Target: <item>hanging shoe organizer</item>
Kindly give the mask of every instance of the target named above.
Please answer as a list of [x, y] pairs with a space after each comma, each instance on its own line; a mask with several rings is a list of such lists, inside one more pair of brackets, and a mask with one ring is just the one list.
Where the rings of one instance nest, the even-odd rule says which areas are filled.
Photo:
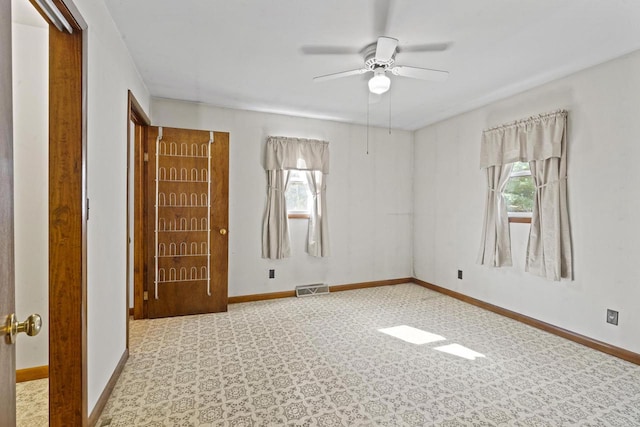
[[182, 143], [178, 141], [164, 141], [162, 135], [162, 127], [159, 132], [156, 142], [155, 159], [156, 176], [155, 187], [155, 265], [154, 298], [158, 299], [162, 292], [162, 284], [167, 283], [192, 282], [206, 282], [207, 294], [211, 297], [211, 279], [209, 270], [211, 255], [211, 229], [210, 225], [211, 211], [211, 145], [213, 141], [213, 131], [208, 143], [194, 144]]

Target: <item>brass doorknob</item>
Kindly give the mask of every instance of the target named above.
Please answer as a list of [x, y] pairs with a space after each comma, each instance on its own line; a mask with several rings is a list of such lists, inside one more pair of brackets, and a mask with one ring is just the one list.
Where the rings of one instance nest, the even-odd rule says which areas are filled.
[[21, 333], [25, 333], [29, 336], [34, 336], [38, 334], [42, 327], [42, 320], [40, 315], [36, 314], [31, 315], [23, 322], [19, 322], [14, 314], [11, 314], [8, 318], [4, 331], [10, 343], [15, 343], [17, 334]]
[[227, 230], [223, 228], [219, 230], [219, 232], [221, 235], [225, 235], [227, 234]]

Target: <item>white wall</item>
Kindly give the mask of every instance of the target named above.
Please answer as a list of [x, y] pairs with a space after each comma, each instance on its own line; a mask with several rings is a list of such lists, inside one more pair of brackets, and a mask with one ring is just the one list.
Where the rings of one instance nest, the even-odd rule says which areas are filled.
[[[333, 285], [411, 276], [412, 190], [412, 133], [394, 130], [390, 136], [385, 129], [370, 129], [370, 155], [366, 155], [366, 128], [336, 122], [220, 108], [200, 104], [153, 98], [151, 107], [154, 125], [230, 132], [229, 296], [292, 290], [296, 285], [323, 282]], [[261, 258], [261, 228], [266, 196], [266, 180], [263, 165], [265, 140], [269, 134], [329, 140], [331, 168], [328, 180], [327, 198], [332, 256], [325, 258], [310, 257], [305, 252], [307, 220], [291, 219], [290, 226], [292, 257], [284, 260], [266, 260]], [[276, 279], [268, 279], [268, 269], [276, 269]]]
[[40, 314], [44, 323], [40, 335], [33, 337], [20, 337], [16, 344], [16, 359], [17, 369], [48, 365], [48, 335], [49, 331], [48, 312], [48, 110], [47, 106], [48, 92], [48, 28], [22, 24], [14, 22], [12, 26], [14, 135], [15, 223], [15, 258], [16, 314], [21, 321], [34, 312]]
[[88, 47], [87, 63], [88, 79], [88, 196], [90, 200], [90, 218], [88, 222], [88, 337], [88, 411], [91, 412], [104, 389], [126, 347], [126, 237], [127, 135], [128, 131], [127, 110], [127, 92], [130, 88], [143, 108], [148, 112], [149, 94], [103, 2], [92, 0], [73, 0], [88, 25], [85, 39]]
[[[414, 270], [418, 278], [640, 354], [637, 326], [640, 322], [640, 271], [637, 267], [640, 256], [638, 226], [640, 170], [637, 166], [640, 155], [640, 51], [425, 128], [415, 132], [414, 185]], [[549, 282], [523, 272], [529, 224], [511, 224], [511, 233], [514, 267], [494, 269], [475, 265], [482, 227], [486, 186], [484, 176], [479, 167], [480, 136], [483, 129], [528, 116], [561, 108], [568, 109], [568, 177], [569, 209], [573, 242], [575, 275], [573, 281]], [[619, 327], [607, 324], [605, 318], [607, 307], [620, 311]], [[456, 279], [457, 268], [464, 270], [464, 280]]]

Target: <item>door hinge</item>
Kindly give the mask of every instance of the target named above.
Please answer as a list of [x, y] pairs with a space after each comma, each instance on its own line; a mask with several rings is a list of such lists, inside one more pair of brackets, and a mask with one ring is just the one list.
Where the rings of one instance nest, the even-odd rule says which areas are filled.
[[90, 202], [89, 198], [87, 198], [86, 203], [86, 216], [87, 222], [89, 219], [90, 206]]
[[144, 162], [148, 162], [149, 160], [149, 156], [147, 152], [145, 152], [143, 156], [143, 160]]
[[148, 301], [148, 291], [144, 291], [143, 294], [143, 299], [144, 301]]

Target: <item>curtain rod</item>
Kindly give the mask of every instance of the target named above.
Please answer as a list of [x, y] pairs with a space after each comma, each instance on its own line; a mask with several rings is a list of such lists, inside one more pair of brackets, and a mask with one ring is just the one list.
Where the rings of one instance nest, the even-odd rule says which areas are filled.
[[494, 127], [483, 130], [483, 133], [502, 129], [523, 124], [537, 122], [543, 119], [555, 116], [563, 116], [565, 117], [569, 114], [566, 110], [561, 109], [551, 112], [543, 113], [526, 118], [517, 120], [504, 124], [499, 125]]
[[299, 141], [316, 142], [328, 144], [330, 142], [323, 140], [314, 139], [300, 138], [294, 137], [274, 136], [267, 136], [267, 141], [271, 139], [280, 140], [290, 140]]

